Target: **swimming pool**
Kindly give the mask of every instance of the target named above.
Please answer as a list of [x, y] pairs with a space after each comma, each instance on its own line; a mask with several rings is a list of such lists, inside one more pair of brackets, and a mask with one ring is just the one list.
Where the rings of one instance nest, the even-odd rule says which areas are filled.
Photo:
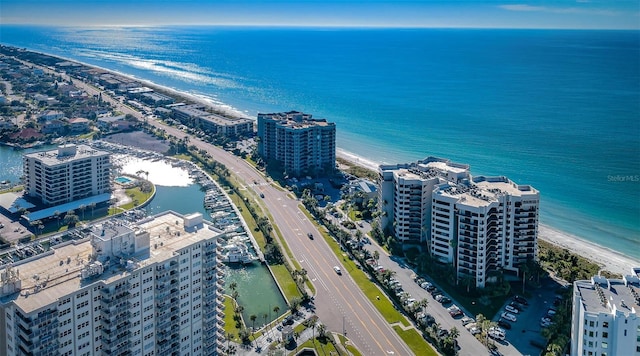
[[124, 176], [121, 176], [114, 178], [114, 181], [121, 184], [130, 184], [134, 182], [135, 180]]

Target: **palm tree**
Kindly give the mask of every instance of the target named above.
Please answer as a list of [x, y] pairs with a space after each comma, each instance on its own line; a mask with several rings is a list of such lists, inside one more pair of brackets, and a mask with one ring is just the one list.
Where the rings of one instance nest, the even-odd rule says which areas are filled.
[[61, 212], [57, 210], [54, 213], [54, 217], [55, 217], [57, 221], [58, 229], [60, 226], [60, 222]]
[[460, 334], [459, 330], [455, 327], [453, 327], [449, 332], [450, 337], [453, 339], [457, 338]]
[[375, 250], [373, 254], [373, 257], [376, 262], [377, 263], [379, 259], [380, 255], [379, 251]]
[[229, 350], [231, 338], [232, 340], [235, 335], [233, 333], [227, 332], [226, 336], [227, 340], [227, 349]]
[[96, 206], [96, 204], [97, 203], [93, 202], [89, 204], [89, 208], [90, 207], [92, 211], [91, 216], [92, 220], [94, 217], [94, 210]]
[[320, 323], [319, 323], [317, 327], [318, 329], [318, 337], [322, 339], [325, 337], [326, 330], [326, 326], [324, 324]]
[[250, 315], [250, 319], [252, 322], [252, 335], [255, 330], [255, 322], [257, 318], [258, 317], [254, 314], [252, 314]]
[[82, 215], [82, 220], [85, 220], [84, 211], [85, 213], [86, 206], [85, 204], [81, 204], [79, 207], [80, 211], [81, 209]]
[[263, 313], [263, 324], [266, 328], [266, 321], [268, 317], [268, 314], [267, 313]]
[[280, 307], [276, 305], [277, 306], [274, 306], [273, 310], [276, 315], [276, 319], [277, 318], [279, 310], [280, 310]]

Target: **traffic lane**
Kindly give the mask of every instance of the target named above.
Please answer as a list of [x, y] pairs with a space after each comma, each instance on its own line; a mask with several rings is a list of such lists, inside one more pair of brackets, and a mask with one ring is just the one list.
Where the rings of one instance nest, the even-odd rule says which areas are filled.
[[[404, 344], [363, 294], [345, 270], [345, 274], [337, 278], [332, 266], [339, 265], [344, 270], [343, 266], [326, 243], [318, 240], [316, 244], [301, 244], [295, 247], [299, 251], [307, 251], [306, 259], [309, 263], [314, 262], [310, 268], [316, 272], [322, 281], [316, 288], [321, 288], [325, 287], [337, 308], [343, 311], [351, 309], [353, 319], [348, 320], [357, 324], [356, 320], [360, 322], [364, 335], [368, 334], [369, 344], [373, 342], [379, 351], [373, 354], [393, 352], [402, 354], [411, 353]], [[305, 234], [299, 231], [295, 235], [299, 237], [289, 239], [294, 243], [304, 241], [300, 237]], [[289, 219], [289, 223], [300, 223], [299, 219]], [[291, 230], [299, 230], [300, 226], [290, 226]], [[343, 298], [334, 299], [340, 294]], [[342, 331], [339, 327], [336, 331]]]
[[[367, 310], [355, 310], [354, 306], [346, 300], [334, 286], [334, 290], [327, 292], [333, 296], [341, 296], [339, 303], [350, 306], [353, 324], [352, 326], [357, 336], [359, 331], [362, 335], [370, 334], [368, 338], [373, 342], [377, 342], [380, 335], [393, 335], [398, 345], [394, 346], [395, 349], [404, 350], [400, 354], [411, 354], [407, 347], [398, 337], [392, 328], [383, 320], [378, 312], [370, 305], [369, 312], [374, 315], [368, 315], [369, 320], [379, 319], [377, 322], [372, 322], [377, 328], [379, 333], [374, 334], [370, 331], [367, 324], [362, 322], [359, 318], [360, 314], [367, 315]], [[204, 142], [175, 128], [165, 125], [154, 120], [148, 120], [153, 126], [162, 129], [167, 133], [177, 137], [186, 136], [190, 136], [190, 143], [196, 145], [196, 147], [203, 149], [214, 157], [218, 161], [226, 166], [229, 166], [237, 163], [239, 168], [243, 166], [245, 174], [258, 174], [248, 163], [236, 161], [234, 156], [230, 157], [231, 154], [221, 149]], [[270, 186], [265, 186], [269, 191], [269, 196], [274, 197], [278, 200], [284, 200], [288, 199], [287, 194], [280, 191]], [[349, 291], [357, 290], [360, 295], [360, 299], [368, 302], [355, 283], [349, 287], [342, 286]], [[380, 347], [378, 351], [371, 354], [388, 354], [390, 347]], [[271, 213], [273, 207], [270, 200], [265, 193], [267, 207]], [[274, 217], [274, 223], [278, 223], [285, 220], [281, 215], [279, 218]], [[361, 341], [355, 345], [366, 348], [368, 343]], [[281, 209], [274, 209], [273, 212], [277, 212]], [[283, 232], [286, 240], [286, 231]], [[330, 271], [325, 271], [326, 276]], [[335, 273], [331, 268], [330, 272]]]

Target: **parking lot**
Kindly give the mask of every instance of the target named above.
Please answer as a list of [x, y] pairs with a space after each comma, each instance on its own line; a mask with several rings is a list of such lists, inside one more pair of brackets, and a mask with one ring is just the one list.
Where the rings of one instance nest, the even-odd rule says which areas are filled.
[[[501, 343], [496, 342], [499, 352], [508, 351], [509, 348], [504, 344], [508, 343], [520, 353], [524, 355], [537, 355], [543, 350], [539, 347], [533, 344], [545, 344], [546, 340], [541, 335], [542, 326], [540, 324], [541, 318], [545, 316], [549, 308], [553, 306], [556, 294], [556, 290], [563, 286], [549, 278], [543, 282], [543, 286], [535, 290], [535, 294], [525, 300], [529, 303], [516, 316], [518, 322], [511, 323], [512, 329], [506, 330], [506, 343]], [[497, 322], [500, 318], [500, 314], [505, 310], [505, 306], [509, 304], [512, 300], [510, 298], [501, 311], [493, 320]]]

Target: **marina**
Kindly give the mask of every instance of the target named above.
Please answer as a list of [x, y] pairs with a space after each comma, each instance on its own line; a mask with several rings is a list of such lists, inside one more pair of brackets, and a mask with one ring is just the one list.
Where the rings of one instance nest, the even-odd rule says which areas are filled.
[[[123, 175], [139, 177], [150, 181], [156, 185], [156, 195], [144, 208], [126, 213], [120, 218], [130, 220], [137, 220], [147, 216], [170, 210], [183, 214], [198, 212], [213, 223], [215, 228], [222, 230], [230, 235], [227, 240], [220, 239], [218, 247], [222, 253], [226, 245], [238, 243], [235, 252], [228, 255], [230, 263], [218, 265], [225, 273], [225, 292], [231, 294], [228, 286], [235, 281], [239, 295], [238, 302], [244, 307], [243, 318], [249, 320], [250, 315], [269, 314], [268, 323], [287, 310], [287, 304], [280, 290], [266, 265], [260, 262], [264, 260], [238, 210], [231, 204], [228, 196], [209, 176], [192, 163], [171, 158], [158, 153], [145, 151], [134, 148], [98, 141], [95, 147], [113, 152], [115, 156], [114, 162], [120, 166], [115, 178]], [[73, 230], [26, 244], [20, 244], [3, 254], [0, 264], [15, 263], [39, 253], [46, 253], [51, 250], [51, 246], [70, 241], [82, 240], [82, 227]], [[5, 168], [9, 171], [22, 172], [22, 151], [15, 151], [9, 147], [0, 147], [0, 155], [6, 158], [5, 162], [11, 162], [11, 166]], [[206, 196], [220, 204], [216, 208], [207, 209], [204, 204]], [[19, 174], [14, 176], [1, 178], [19, 182]], [[280, 311], [277, 316], [272, 310], [277, 305]], [[238, 247], [241, 242], [243, 247]]]

